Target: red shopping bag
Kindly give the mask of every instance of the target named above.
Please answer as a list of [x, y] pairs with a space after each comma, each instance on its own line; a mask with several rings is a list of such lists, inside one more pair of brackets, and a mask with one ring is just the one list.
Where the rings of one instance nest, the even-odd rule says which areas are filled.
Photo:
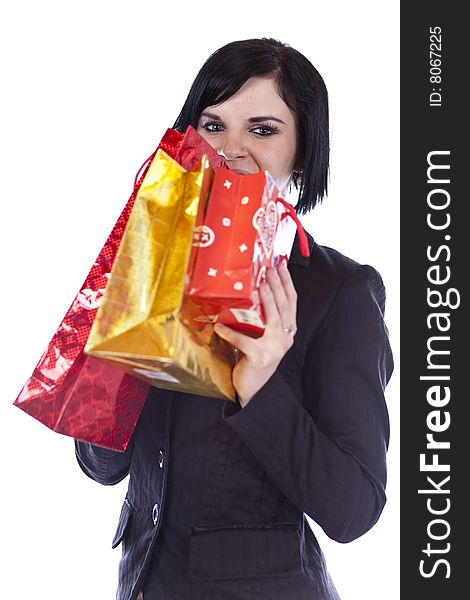
[[139, 170], [134, 183], [134, 191], [120, 215], [80, 290], [30, 377], [15, 400], [15, 405], [56, 432], [116, 450], [125, 450], [149, 389], [148, 385], [95, 358], [85, 355], [83, 351], [91, 326], [104, 293], [110, 271], [135, 199], [136, 193], [150, 163], [150, 157]]
[[278, 196], [278, 188], [268, 172], [243, 175], [219, 167], [215, 173], [202, 225], [196, 228], [193, 241], [194, 250], [193, 265], [188, 274], [186, 294], [203, 312], [208, 322], [220, 322], [255, 337], [263, 333], [265, 322], [258, 291], [259, 287], [268, 267], [277, 265], [279, 258], [274, 252], [274, 243], [280, 221], [287, 216], [293, 218], [297, 225], [303, 255], [309, 254], [307, 238], [293, 207]]
[[[150, 386], [146, 383], [99, 359], [84, 354], [84, 347], [97, 311], [106, 288], [109, 275], [139, 188], [157, 151], [144, 162], [136, 177], [133, 192], [83, 284], [35, 369], [14, 402], [15, 405], [56, 432], [116, 450], [125, 450], [141, 410]], [[185, 168], [189, 169], [197, 163], [204, 153], [217, 167], [225, 162], [191, 126], [184, 135], [169, 128], [159, 144]]]
[[173, 129], [167, 129], [159, 144], [158, 148], [164, 151], [188, 171], [192, 170], [198, 163], [203, 155], [207, 157], [212, 168], [227, 167], [225, 161], [199, 133], [189, 124], [184, 134]]

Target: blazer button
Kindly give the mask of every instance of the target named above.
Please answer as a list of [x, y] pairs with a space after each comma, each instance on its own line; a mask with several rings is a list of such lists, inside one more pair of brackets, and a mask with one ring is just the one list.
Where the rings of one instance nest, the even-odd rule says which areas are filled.
[[158, 503], [157, 503], [153, 506], [152, 513], [152, 517], [154, 525], [156, 525], [158, 521], [159, 516], [159, 512], [160, 508]]
[[164, 452], [162, 448], [159, 452], [158, 459], [158, 464], [161, 469], [163, 468], [164, 464]]

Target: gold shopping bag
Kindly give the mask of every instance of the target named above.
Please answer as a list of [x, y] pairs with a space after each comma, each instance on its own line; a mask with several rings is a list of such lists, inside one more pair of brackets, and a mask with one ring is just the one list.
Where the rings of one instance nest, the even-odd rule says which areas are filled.
[[184, 297], [184, 285], [192, 247], [193, 231], [199, 211], [204, 209], [213, 176], [213, 172], [204, 156], [199, 169], [187, 171], [160, 149], [157, 153], [140, 187], [115, 260], [101, 305], [96, 314], [85, 348], [85, 353], [102, 359], [155, 386], [230, 400], [236, 399], [230, 375], [236, 360], [234, 349], [216, 335], [207, 319], [199, 319], [198, 310], [191, 300]]

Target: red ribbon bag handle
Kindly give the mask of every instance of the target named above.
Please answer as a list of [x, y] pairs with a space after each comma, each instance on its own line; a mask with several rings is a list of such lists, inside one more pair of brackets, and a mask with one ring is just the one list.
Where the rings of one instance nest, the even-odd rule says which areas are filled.
[[303, 227], [293, 206], [281, 197], [277, 197], [277, 202], [280, 202], [288, 211], [281, 216], [281, 220], [287, 217], [291, 217], [297, 225], [297, 230], [299, 237], [299, 243], [302, 256], [306, 257], [310, 256], [310, 252], [308, 243], [308, 239]]

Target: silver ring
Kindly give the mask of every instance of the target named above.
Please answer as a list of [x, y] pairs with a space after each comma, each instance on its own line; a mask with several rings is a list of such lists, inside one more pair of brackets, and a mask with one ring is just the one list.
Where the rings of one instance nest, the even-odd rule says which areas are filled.
[[289, 327], [283, 327], [282, 330], [283, 331], [288, 334], [294, 336], [296, 332], [296, 328], [292, 326], [287, 326]]

